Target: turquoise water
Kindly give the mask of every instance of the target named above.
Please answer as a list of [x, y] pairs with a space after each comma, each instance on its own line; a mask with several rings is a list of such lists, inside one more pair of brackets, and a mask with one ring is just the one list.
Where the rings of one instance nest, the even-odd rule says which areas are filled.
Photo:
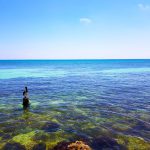
[[[0, 149], [4, 149], [8, 143], [18, 143], [28, 149], [33, 149], [34, 146], [40, 142], [44, 143], [48, 149], [51, 149], [60, 142], [65, 141], [71, 141], [82, 140], [87, 142], [93, 149], [98, 150], [109, 147], [111, 140], [115, 140], [117, 144], [114, 146], [122, 146], [127, 149], [140, 148], [149, 149], [150, 133], [150, 60], [52, 60], [1, 60], [0, 63], [0, 125]], [[31, 105], [29, 109], [25, 110], [22, 109], [22, 93], [25, 86], [28, 86]], [[106, 143], [102, 142], [106, 138], [112, 138], [108, 139]]]

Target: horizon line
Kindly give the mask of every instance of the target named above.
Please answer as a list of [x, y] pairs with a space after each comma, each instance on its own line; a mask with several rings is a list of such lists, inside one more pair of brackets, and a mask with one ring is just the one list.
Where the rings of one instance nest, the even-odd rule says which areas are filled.
[[71, 58], [57, 59], [40, 59], [36, 58], [38, 59], [0, 59], [0, 61], [7, 61], [11, 60], [9, 61], [13, 60], [11, 61], [16, 60], [20, 61], [25, 60], [55, 60], [53, 61], [60, 60], [149, 60], [150, 58], [78, 58], [80, 59], [76, 58]]

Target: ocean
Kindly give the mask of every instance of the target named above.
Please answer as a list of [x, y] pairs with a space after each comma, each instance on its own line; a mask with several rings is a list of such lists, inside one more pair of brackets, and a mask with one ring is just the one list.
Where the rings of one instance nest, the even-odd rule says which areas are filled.
[[[93, 150], [99, 150], [108, 148], [117, 149], [139, 149], [148, 150], [150, 147], [150, 60], [131, 59], [123, 60], [114, 60], [0, 60], [0, 149], [7, 149], [14, 146], [16, 150], [19, 146], [29, 150], [39, 146], [39, 142], [45, 145], [47, 149], [52, 149], [61, 142], [71, 142], [81, 140], [88, 144]], [[30, 107], [26, 109], [23, 109], [22, 104], [23, 95], [22, 94], [25, 86], [27, 86], [29, 91]]]

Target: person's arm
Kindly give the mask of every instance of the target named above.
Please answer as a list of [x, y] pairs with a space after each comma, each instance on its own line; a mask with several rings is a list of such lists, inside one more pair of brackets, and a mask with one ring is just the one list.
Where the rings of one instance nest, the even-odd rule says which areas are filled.
[[25, 96], [25, 91], [23, 91], [23, 96]]

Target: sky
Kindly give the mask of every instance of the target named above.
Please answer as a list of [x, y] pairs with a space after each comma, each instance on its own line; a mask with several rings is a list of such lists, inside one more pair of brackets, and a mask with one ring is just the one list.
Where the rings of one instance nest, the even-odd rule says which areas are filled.
[[113, 59], [150, 58], [150, 0], [0, 0], [0, 59]]

